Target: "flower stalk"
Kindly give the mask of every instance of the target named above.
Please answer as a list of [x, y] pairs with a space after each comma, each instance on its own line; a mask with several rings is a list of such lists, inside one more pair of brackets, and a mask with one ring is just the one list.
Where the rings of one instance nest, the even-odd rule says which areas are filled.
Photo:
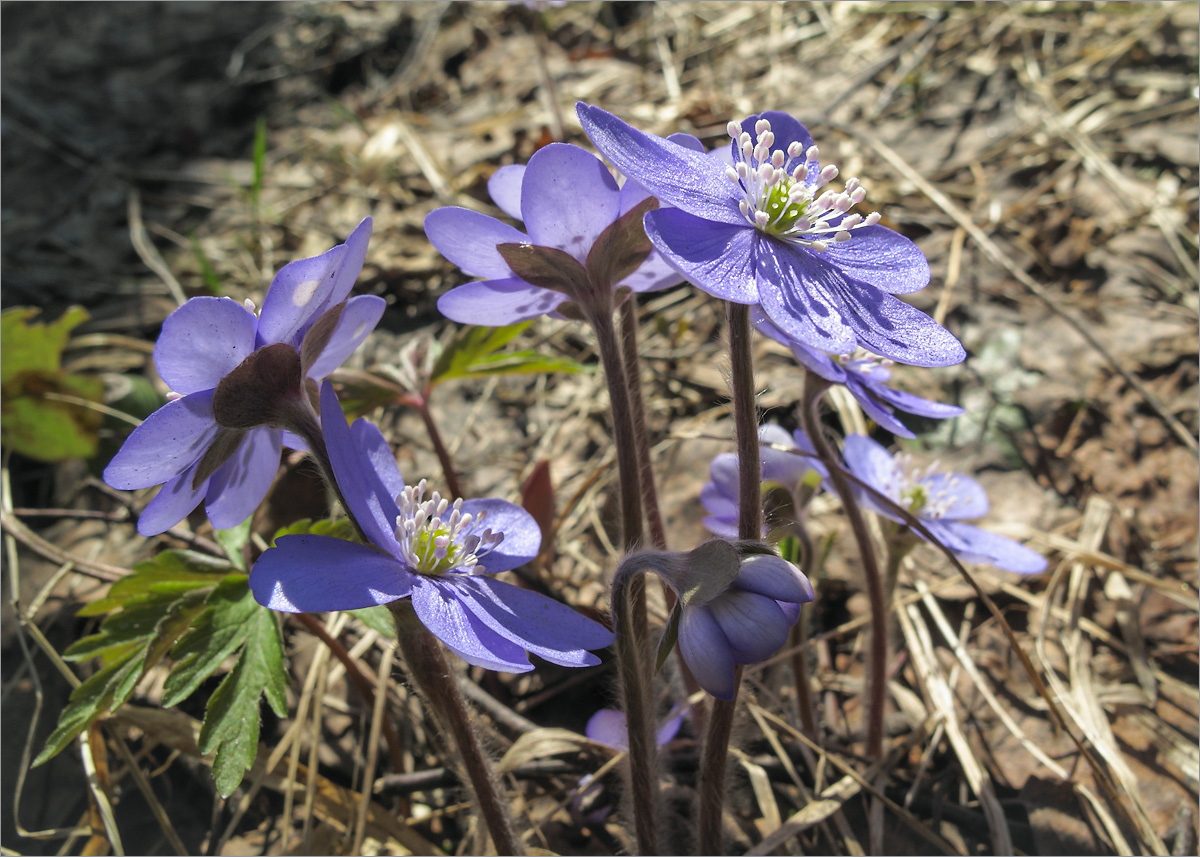
[[[739, 507], [738, 526], [740, 538], [758, 540], [762, 534], [763, 518], [761, 492], [761, 466], [755, 400], [750, 314], [749, 306], [730, 302], [726, 304], [730, 343], [731, 373], [731, 395], [735, 426], [739, 472]], [[735, 671], [734, 694], [730, 700], [714, 700], [701, 760], [699, 790], [699, 853], [722, 854], [722, 826], [727, 756], [743, 669], [739, 666]]]
[[642, 502], [648, 526], [651, 544], [658, 549], [666, 549], [667, 543], [665, 524], [658, 501], [641, 382], [638, 340], [638, 324], [636, 304], [631, 294], [621, 305], [620, 311], [622, 353], [632, 419], [634, 438], [639, 470]]

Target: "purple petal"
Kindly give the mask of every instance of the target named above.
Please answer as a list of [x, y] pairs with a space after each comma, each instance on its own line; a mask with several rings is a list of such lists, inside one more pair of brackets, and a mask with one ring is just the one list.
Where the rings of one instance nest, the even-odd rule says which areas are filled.
[[419, 618], [432, 633], [468, 663], [487, 669], [505, 672], [526, 672], [533, 669], [523, 649], [498, 635], [486, 626], [463, 605], [458, 596], [457, 583], [416, 576], [412, 593], [412, 605]]
[[397, 560], [364, 545], [332, 537], [313, 535], [287, 535], [279, 538], [275, 546], [262, 554], [251, 571], [249, 585], [258, 603], [270, 609], [293, 613], [359, 609], [389, 603], [406, 596], [412, 591], [415, 577]]
[[307, 376], [319, 381], [339, 367], [358, 347], [375, 327], [386, 308], [386, 302], [383, 298], [372, 295], [357, 295], [345, 303], [333, 333], [325, 347], [309, 368]]
[[933, 473], [919, 480], [921, 485], [925, 488], [928, 502], [936, 504], [939, 510], [937, 517], [944, 519], [970, 519], [982, 517], [988, 513], [989, 503], [986, 493], [977, 481], [963, 474], [957, 473]]
[[580, 102], [577, 106], [577, 112], [586, 133], [602, 154], [624, 174], [635, 180], [666, 205], [673, 206], [708, 221], [746, 226], [746, 221], [737, 207], [740, 194], [726, 176], [722, 164], [700, 152], [639, 131], [606, 111]]
[[[900, 500], [901, 471], [893, 456], [879, 444], [864, 435], [851, 434], [846, 436], [843, 448], [843, 456], [849, 471], [868, 485], [896, 502]], [[862, 501], [880, 514], [897, 521], [902, 520], [897, 514], [864, 492]]]
[[613, 642], [614, 635], [604, 627], [546, 596], [483, 576], [447, 575], [443, 580], [449, 585], [453, 579], [460, 600], [481, 622], [493, 631], [531, 653], [562, 666], [579, 667], [598, 664], [601, 660], [587, 650], [605, 648]]
[[362, 270], [373, 227], [372, 218], [368, 216], [361, 221], [342, 245], [347, 249], [337, 269], [333, 287], [325, 300], [310, 317], [310, 321], [317, 319], [319, 315], [347, 298]]
[[759, 302], [759, 290], [754, 271], [753, 256], [756, 247], [762, 240], [755, 231], [743, 222], [738, 225], [711, 222], [677, 209], [660, 209], [646, 213], [644, 220], [647, 235], [664, 259], [701, 290], [716, 297], [738, 303], [753, 304]]
[[862, 383], [858, 378], [853, 375], [847, 379], [846, 387], [858, 403], [867, 417], [875, 421], [878, 425], [900, 437], [912, 438], [916, 436], [893, 414], [892, 409], [878, 398], [875, 394], [881, 389], [887, 389], [879, 385]]
[[743, 560], [737, 577], [731, 585], [736, 589], [758, 594], [774, 600], [801, 604], [813, 601], [814, 595], [812, 586], [807, 578], [796, 566], [777, 556], [763, 554], [750, 556]]
[[393, 452], [376, 425], [364, 419], [355, 420], [350, 430], [353, 441], [363, 452], [370, 462], [370, 466], [379, 478], [386, 492], [393, 498], [397, 497], [403, 490], [405, 483], [397, 464]]
[[798, 342], [790, 342], [793, 355], [801, 365], [818, 376], [835, 383], [846, 383], [849, 374], [842, 365], [827, 353]]
[[652, 251], [650, 255], [642, 265], [619, 283], [618, 287], [625, 286], [637, 293], [653, 292], [680, 284], [683, 280], [683, 276], [656, 251]]
[[308, 451], [308, 445], [300, 436], [290, 431], [284, 430], [282, 433], [283, 445], [290, 449], [302, 451]]
[[132, 433], [104, 471], [104, 480], [112, 487], [127, 490], [142, 488], [165, 482], [175, 477], [202, 457], [220, 430], [213, 417], [212, 406], [213, 392], [209, 390], [192, 394], [168, 403], [153, 413]]
[[395, 537], [395, 523], [399, 513], [394, 497], [388, 490], [383, 479], [373, 466], [372, 456], [355, 442], [352, 431], [347, 423], [330, 382], [326, 380], [321, 389], [321, 410], [322, 424], [327, 450], [338, 485], [352, 515], [372, 543], [394, 556], [400, 556], [400, 547]]
[[871, 385], [876, 396], [899, 410], [915, 415], [938, 419], [952, 418], [963, 414], [964, 410], [960, 407], [928, 400], [915, 395], [880, 385]]
[[536, 245], [561, 249], [584, 264], [599, 234], [619, 217], [619, 188], [603, 162], [586, 150], [570, 144], [553, 143], [535, 152], [530, 160], [522, 182], [521, 198], [523, 219], [531, 241]]
[[[776, 444], [789, 449], [797, 449], [793, 436], [777, 425], [768, 424], [759, 427], [761, 469], [763, 481], [773, 481], [782, 485], [789, 491], [794, 492], [796, 488], [810, 470], [818, 470], [822, 475], [826, 475], [824, 469], [814, 457], [772, 448], [765, 444]], [[804, 452], [814, 453], [810, 442]]]
[[288, 263], [276, 275], [265, 297], [259, 319], [257, 342], [258, 346], [279, 343], [298, 345], [303, 331], [327, 302], [338, 283], [341, 266], [348, 252], [346, 245], [338, 245], [317, 256]]
[[444, 316], [460, 323], [490, 326], [500, 326], [530, 319], [552, 312], [569, 298], [565, 294], [533, 285], [511, 275], [506, 278], [471, 282], [455, 288], [440, 297], [437, 303], [438, 309]]
[[906, 294], [925, 288], [931, 279], [929, 265], [921, 250], [910, 240], [888, 228], [876, 225], [854, 229], [850, 241], [830, 243], [822, 255], [825, 261], [839, 269], [848, 277], [891, 294]]
[[736, 506], [739, 499], [738, 457], [736, 453], [721, 453], [714, 457], [710, 465], [710, 480], [719, 495], [726, 498]]
[[678, 733], [689, 710], [688, 706], [685, 705], [681, 706], [677, 706], [678, 711], [673, 710], [674, 713], [666, 720], [662, 723], [656, 732], [656, 744], [660, 747], [670, 742]]
[[[802, 151], [807, 152], [814, 144], [813, 138], [805, 126], [788, 113], [777, 111], [766, 111], [761, 114], [752, 115], [745, 118], [741, 123], [742, 130], [750, 134], [752, 140], [757, 141], [755, 126], [759, 119], [769, 120], [775, 139], [770, 151], [782, 151], [786, 155], [790, 143], [798, 142]], [[731, 152], [731, 147], [723, 147]]]
[[703, 689], [715, 697], [725, 700], [732, 699], [736, 688], [734, 672], [735, 665], [729, 643], [717, 621], [705, 606], [694, 606], [683, 609], [679, 627], [678, 644], [682, 655], [694, 677]]
[[845, 321], [854, 331], [863, 346], [880, 355], [911, 365], [930, 367], [952, 365], [963, 361], [966, 355], [961, 343], [948, 331], [923, 312], [872, 287], [844, 277], [828, 267], [821, 278], [840, 298]]
[[628, 738], [625, 714], [617, 710], [605, 708], [597, 711], [589, 720], [584, 732], [590, 741], [623, 750], [628, 749]]
[[731, 539], [737, 539], [739, 535], [739, 524], [736, 512], [732, 515], [714, 515], [706, 517], [702, 520], [702, 525], [712, 534], [722, 538]]
[[222, 378], [240, 364], [254, 349], [258, 321], [254, 314], [231, 298], [197, 297], [189, 300], [169, 315], [162, 325], [162, 330], [154, 349], [155, 364], [165, 383], [174, 391], [185, 395], [215, 388]]
[[213, 473], [206, 496], [206, 513], [215, 529], [227, 529], [237, 526], [253, 514], [271, 487], [279, 466], [282, 447], [282, 434], [280, 430], [267, 427], [258, 427], [247, 432], [233, 456]]
[[1045, 571], [1048, 565], [1045, 558], [1033, 550], [1007, 538], [958, 521], [942, 521], [922, 519], [922, 522], [939, 541], [964, 561], [987, 564], [1003, 570], [1024, 574], [1036, 574]]
[[533, 517], [521, 507], [500, 499], [489, 498], [465, 500], [462, 506], [463, 512], [472, 514], [478, 520], [481, 513], [487, 513], [482, 527], [504, 533], [504, 539], [498, 547], [481, 558], [478, 567], [486, 573], [497, 573], [515, 568], [537, 556], [541, 543], [541, 531]]
[[511, 226], [487, 215], [461, 207], [443, 207], [435, 210], [425, 217], [424, 226], [427, 237], [441, 254], [465, 273], [474, 276], [493, 278], [511, 277], [512, 273], [496, 248], [498, 244], [510, 243], [529, 244], [530, 240], [528, 236]]
[[731, 516], [736, 517], [737, 509], [737, 501], [721, 492], [720, 488], [712, 481], [704, 485], [700, 493], [700, 500], [706, 510], [712, 514], [727, 517]]
[[790, 625], [779, 606], [773, 599], [750, 592], [730, 589], [706, 605], [721, 628], [730, 646], [734, 662], [738, 664], [757, 663], [780, 649], [786, 642]]
[[756, 268], [757, 289], [763, 312], [776, 327], [788, 338], [822, 351], [843, 354], [851, 353], [859, 343], [853, 330], [849, 327], [837, 286], [844, 281], [840, 274], [828, 266], [820, 263], [810, 251], [767, 238], [760, 238], [757, 245]]
[[137, 526], [139, 534], [148, 537], [162, 533], [179, 523], [198, 506], [205, 494], [210, 480], [206, 479], [193, 488], [193, 479], [199, 462], [197, 462], [174, 478], [164, 484], [155, 497], [143, 510], [138, 519]]
[[521, 201], [521, 188], [524, 174], [526, 170], [526, 165], [509, 165], [500, 168], [490, 177], [487, 183], [489, 194], [494, 204], [506, 214], [518, 221], [522, 220]]

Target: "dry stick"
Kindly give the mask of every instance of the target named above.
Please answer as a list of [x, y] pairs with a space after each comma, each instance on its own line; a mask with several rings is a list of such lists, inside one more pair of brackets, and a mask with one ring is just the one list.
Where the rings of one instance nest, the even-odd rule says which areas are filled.
[[420, 414], [435, 452], [442, 468], [448, 490], [452, 500], [461, 499], [464, 495], [449, 452], [443, 441], [429, 408], [427, 399], [423, 397], [414, 405]]
[[[830, 384], [809, 372], [806, 377], [802, 421], [818, 455], [825, 464], [857, 542], [870, 606], [871, 628], [867, 665], [866, 706], [866, 757], [872, 764], [882, 759], [884, 714], [886, 703], [887, 679], [887, 600], [883, 575], [880, 571], [870, 533], [839, 460], [824, 435], [820, 421], [819, 408], [820, 398]], [[870, 835], [874, 851], [879, 849], [882, 832], [879, 806], [872, 806]]]
[[[328, 632], [323, 623], [313, 615], [308, 613], [293, 614], [297, 621], [322, 642], [345, 668], [347, 676], [351, 679], [367, 707], [374, 707], [376, 694], [372, 683], [341, 642]], [[389, 715], [385, 712], [382, 727], [383, 734], [388, 747], [389, 760], [394, 770], [399, 771], [404, 770], [403, 750], [399, 737]]]
[[408, 673], [436, 713], [435, 723], [446, 730], [463, 764], [465, 773], [472, 786], [487, 828], [500, 855], [519, 855], [524, 853], [520, 840], [515, 835], [510, 817], [490, 761], [480, 744], [467, 707], [439, 643], [417, 617], [409, 599], [401, 599], [388, 605], [396, 620], [398, 639]]
[[[617, 623], [618, 667], [625, 707], [631, 777], [631, 804], [639, 853], [646, 855], [658, 854], [658, 814], [657, 747], [654, 740], [655, 724], [648, 695], [651, 679], [648, 645], [648, 626], [644, 580], [640, 575], [630, 574], [622, 581], [614, 581], [613, 613]], [[622, 517], [622, 546], [628, 556], [638, 550], [643, 540], [641, 490], [634, 424], [622, 355], [610, 310], [596, 313], [589, 320], [595, 332], [610, 397], [619, 481], [619, 501]]]
[[[753, 371], [753, 359], [749, 305], [726, 303], [730, 345], [731, 371], [731, 402], [735, 424], [739, 477], [739, 536], [743, 539], [761, 540], [763, 523], [761, 491], [761, 463]], [[740, 666], [735, 669], [734, 693], [730, 700], [716, 700], [713, 705], [701, 758], [699, 786], [699, 854], [723, 854], [722, 830], [727, 755], [743, 670]]]

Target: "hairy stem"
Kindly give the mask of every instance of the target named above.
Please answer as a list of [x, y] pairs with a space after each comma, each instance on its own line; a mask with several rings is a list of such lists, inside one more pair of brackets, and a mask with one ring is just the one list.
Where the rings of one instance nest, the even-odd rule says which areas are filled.
[[432, 445], [442, 468], [447, 487], [452, 500], [464, 497], [460, 482], [449, 452], [443, 441], [432, 414], [426, 397], [422, 396], [415, 406], [420, 414]]
[[643, 668], [644, 648], [633, 626], [630, 592], [634, 585], [642, 582], [642, 570], [626, 559], [614, 577], [612, 603], [616, 633], [617, 660], [629, 745], [628, 754], [629, 758], [631, 803], [638, 853], [644, 855], [660, 854], [658, 835], [659, 803], [655, 722], [649, 690], [650, 683], [647, 671]]
[[665, 526], [659, 504], [653, 469], [641, 380], [638, 340], [638, 324], [636, 304], [632, 294], [620, 306], [621, 338], [624, 367], [632, 416], [634, 436], [640, 479], [641, 496], [649, 529], [651, 543], [657, 548], [666, 550], [667, 542]]
[[521, 842], [514, 833], [511, 819], [489, 759], [479, 741], [476, 729], [472, 724], [469, 710], [440, 645], [415, 615], [409, 599], [401, 599], [388, 605], [396, 620], [398, 640], [408, 674], [433, 709], [434, 719], [458, 753], [466, 778], [470, 783], [487, 829], [499, 855], [520, 855], [524, 853]]
[[[731, 403], [734, 415], [739, 469], [739, 538], [761, 540], [763, 523], [761, 487], [761, 468], [755, 395], [750, 317], [748, 305], [726, 303], [730, 343], [731, 375]], [[701, 761], [699, 788], [699, 852], [709, 854], [723, 854], [722, 824], [727, 756], [743, 669], [738, 667], [735, 673], [735, 690], [732, 700], [715, 700], [709, 720]]]
[[806, 379], [802, 420], [817, 453], [827, 467], [831, 481], [840, 498], [859, 550], [871, 614], [871, 633], [868, 654], [865, 716], [866, 756], [871, 763], [882, 758], [884, 713], [886, 702], [887, 636], [887, 619], [888, 611], [884, 577], [880, 570], [871, 536], [849, 481], [844, 472], [840, 460], [831, 447], [823, 432], [819, 414], [821, 396], [830, 385], [827, 381], [809, 372]]

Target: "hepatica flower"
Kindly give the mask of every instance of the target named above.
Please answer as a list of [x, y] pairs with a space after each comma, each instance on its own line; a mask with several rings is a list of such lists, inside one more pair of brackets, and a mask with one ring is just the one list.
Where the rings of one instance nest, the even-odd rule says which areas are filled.
[[829, 382], [844, 385], [869, 417], [882, 427], [899, 436], [909, 438], [916, 437], [895, 415], [896, 410], [924, 417], [943, 419], [961, 415], [964, 411], [959, 407], [935, 402], [891, 388], [887, 385], [891, 379], [890, 360], [873, 354], [861, 348], [849, 354], [830, 354], [788, 338], [758, 310], [752, 312], [752, 321], [759, 332], [789, 347], [795, 357], [805, 368]]
[[486, 278], [454, 288], [439, 299], [438, 308], [445, 316], [462, 323], [497, 326], [534, 318], [539, 315], [611, 310], [616, 290], [651, 291], [677, 284], [682, 278], [652, 250], [641, 229], [642, 214], [656, 204], [638, 184], [628, 181], [620, 189], [604, 163], [585, 149], [557, 142], [537, 151], [527, 165], [500, 168], [489, 182], [489, 192], [499, 209], [524, 223], [527, 234], [495, 218], [465, 208], [447, 207], [430, 212], [425, 221], [425, 233], [440, 253], [469, 275]]
[[168, 530], [204, 501], [210, 521], [218, 530], [235, 526], [252, 514], [273, 482], [283, 444], [304, 449], [302, 440], [283, 430], [289, 406], [309, 407], [305, 388], [334, 371], [359, 345], [380, 319], [386, 302], [375, 296], [347, 297], [362, 268], [371, 231], [371, 218], [366, 218], [345, 242], [318, 256], [288, 263], [275, 276], [259, 314], [230, 298], [198, 297], [187, 301], [165, 320], [154, 351], [155, 365], [175, 397], [136, 428], [103, 473], [107, 484], [125, 490], [164, 485], [138, 518], [138, 531], [148, 537]]
[[315, 612], [357, 609], [409, 598], [416, 615], [436, 637], [468, 663], [497, 671], [524, 672], [532, 669], [527, 652], [564, 666], [585, 666], [600, 663], [588, 650], [609, 646], [614, 637], [606, 628], [549, 598], [494, 579], [491, 575], [520, 566], [537, 555], [542, 537], [535, 520], [519, 506], [497, 499], [457, 500], [452, 503], [427, 489], [425, 481], [406, 487], [384, 438], [373, 424], [361, 419], [348, 426], [329, 382], [321, 389], [321, 412], [327, 450], [341, 494], [370, 543], [365, 545], [325, 536], [286, 535], [260, 557], [250, 574], [250, 586], [260, 605], [286, 612]]
[[921, 290], [929, 282], [930, 270], [922, 252], [910, 240], [878, 224], [879, 215], [851, 213], [851, 209], [865, 200], [865, 189], [855, 177], [846, 181], [841, 192], [830, 187], [838, 169], [820, 164], [819, 152], [806, 128], [785, 112], [766, 112], [729, 125], [729, 158], [715, 158], [638, 130], [609, 113], [581, 102], [576, 108], [584, 129], [595, 145], [617, 168], [646, 188], [666, 207], [645, 214], [646, 234], [662, 256], [697, 287], [714, 296], [737, 303], [756, 305], [789, 338], [829, 353], [850, 354], [859, 346], [897, 361], [926, 367], [958, 363], [966, 356], [959, 341], [926, 315], [892, 296]]
[[[810, 582], [796, 566], [771, 553], [756, 552], [763, 546], [739, 541], [738, 546], [719, 540], [708, 542], [686, 554], [657, 554], [656, 570], [679, 597], [678, 642], [683, 659], [701, 687], [717, 698], [730, 700], [736, 691], [735, 667], [764, 660], [785, 645], [789, 630], [799, 616], [800, 605], [813, 601], [814, 594]], [[747, 554], [747, 544], [757, 546]]]
[[[1040, 554], [1010, 539], [978, 528], [963, 521], [984, 516], [988, 510], [988, 498], [979, 483], [964, 474], [937, 472], [934, 467], [917, 468], [906, 454], [891, 455], [878, 443], [862, 435], [851, 434], [846, 437], [843, 453], [850, 472], [917, 518], [939, 541], [964, 561], [975, 562], [1022, 574], [1035, 574], [1046, 570], [1047, 562]], [[896, 512], [863, 491], [862, 500], [881, 515], [899, 523], [905, 523]]]
[[[760, 455], [763, 482], [780, 484], [796, 499], [801, 485], [808, 483], [815, 489], [828, 475], [826, 468], [816, 457], [812, 443], [803, 430], [797, 430], [791, 434], [778, 425], [763, 425], [759, 427]], [[725, 538], [736, 539], [738, 535], [739, 488], [738, 483], [738, 455], [734, 453], [722, 453], [715, 456], [710, 466], [710, 481], [701, 489], [700, 500], [710, 515], [703, 520], [704, 526], [715, 535]], [[797, 454], [774, 448], [776, 446], [797, 450], [808, 455]]]

